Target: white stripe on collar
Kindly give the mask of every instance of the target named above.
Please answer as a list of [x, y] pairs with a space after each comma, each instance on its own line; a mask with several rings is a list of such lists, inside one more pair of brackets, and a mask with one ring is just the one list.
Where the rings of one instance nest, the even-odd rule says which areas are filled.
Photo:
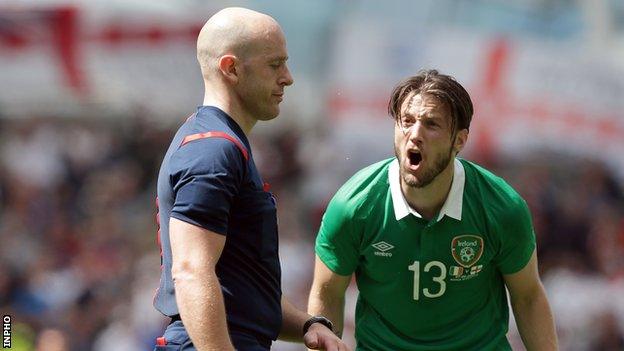
[[[462, 215], [463, 196], [465, 181], [465, 172], [462, 164], [458, 159], [454, 159], [454, 175], [450, 191], [444, 204], [441, 209], [438, 218], [438, 222], [445, 215], [461, 221]], [[388, 171], [389, 183], [396, 220], [400, 220], [411, 214], [419, 218], [423, 217], [408, 204], [401, 190], [400, 183], [399, 164], [396, 158], [390, 163]]]

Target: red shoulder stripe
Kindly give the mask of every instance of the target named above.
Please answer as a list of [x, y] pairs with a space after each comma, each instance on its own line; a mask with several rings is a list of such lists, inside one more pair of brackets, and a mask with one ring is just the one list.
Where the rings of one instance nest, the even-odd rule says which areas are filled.
[[215, 137], [220, 138], [224, 138], [230, 141], [236, 145], [243, 155], [247, 162], [249, 158], [248, 153], [245, 147], [235, 138], [226, 133], [222, 132], [206, 132], [204, 133], [199, 133], [186, 136], [183, 140], [180, 146], [183, 146], [188, 143], [199, 139]]

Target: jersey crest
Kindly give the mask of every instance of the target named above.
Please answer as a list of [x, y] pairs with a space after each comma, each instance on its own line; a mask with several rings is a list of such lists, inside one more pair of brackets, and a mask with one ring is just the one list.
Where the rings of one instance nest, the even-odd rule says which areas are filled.
[[479, 236], [475, 235], [461, 235], [453, 238], [451, 244], [451, 252], [454, 259], [460, 266], [468, 268], [475, 264], [481, 257], [483, 253], [484, 247], [483, 239]]

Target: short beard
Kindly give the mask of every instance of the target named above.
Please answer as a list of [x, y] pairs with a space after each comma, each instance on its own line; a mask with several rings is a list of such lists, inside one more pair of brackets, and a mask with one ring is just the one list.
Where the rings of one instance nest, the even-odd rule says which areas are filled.
[[[426, 170], [422, 176], [418, 178], [413, 175], [408, 179], [405, 169], [401, 165], [400, 169], [400, 173], [401, 177], [407, 186], [415, 188], [423, 188], [427, 186], [433, 182], [437, 177], [449, 164], [451, 160], [453, 151], [453, 147], [451, 146], [448, 153], [447, 152], [445, 156], [438, 159], [430, 170]], [[397, 154], [397, 159], [402, 159], [398, 155], [397, 150], [395, 150], [395, 154]]]

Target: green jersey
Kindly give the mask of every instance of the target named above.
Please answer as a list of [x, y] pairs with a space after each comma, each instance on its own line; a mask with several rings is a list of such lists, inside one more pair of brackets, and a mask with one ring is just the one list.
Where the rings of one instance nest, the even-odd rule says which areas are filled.
[[356, 335], [357, 350], [511, 350], [507, 338], [509, 311], [503, 275], [517, 272], [526, 266], [535, 248], [535, 237], [528, 208], [525, 202], [505, 181], [471, 162], [455, 159], [453, 180], [449, 194], [438, 215], [430, 221], [424, 219], [408, 205], [400, 189], [398, 160], [392, 158], [367, 167], [356, 174], [336, 193], [326, 210], [316, 242], [316, 253], [329, 269], [340, 275], [355, 274], [359, 293], [356, 309]]

